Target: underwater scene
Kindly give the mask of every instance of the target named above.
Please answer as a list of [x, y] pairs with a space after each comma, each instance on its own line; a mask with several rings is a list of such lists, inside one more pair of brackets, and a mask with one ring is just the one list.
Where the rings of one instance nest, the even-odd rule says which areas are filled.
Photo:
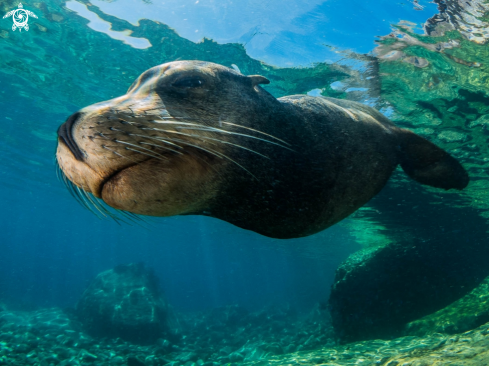
[[489, 0], [45, 0], [0, 0], [0, 365], [71, 366], [365, 365], [402, 366], [489, 365]]

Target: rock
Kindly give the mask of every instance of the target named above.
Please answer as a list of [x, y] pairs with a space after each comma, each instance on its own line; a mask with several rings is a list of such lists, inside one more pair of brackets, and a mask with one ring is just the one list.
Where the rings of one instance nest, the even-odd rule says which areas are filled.
[[69, 358], [71, 359], [61, 361], [59, 364], [59, 366], [78, 366], [80, 365], [79, 361], [73, 358]]
[[169, 341], [165, 339], [161, 338], [159, 338], [158, 340], [157, 338], [156, 344], [162, 348], [169, 348], [171, 345]]
[[116, 356], [111, 359], [110, 360], [110, 364], [113, 365], [121, 365], [125, 363], [124, 359], [123, 358], [119, 356]]
[[229, 355], [230, 362], [239, 362], [243, 360], [244, 358], [244, 357], [241, 353], [235, 352], [234, 352]]
[[190, 361], [195, 361], [198, 359], [198, 355], [196, 353], [192, 352], [185, 352], [181, 354], [176, 358], [176, 359], [183, 363], [186, 363]]
[[127, 366], [145, 366], [145, 363], [139, 360], [135, 357], [131, 357], [133, 356], [127, 358]]
[[220, 357], [219, 360], [221, 365], [226, 364], [228, 364], [230, 361], [229, 357], [225, 356], [224, 357]]
[[[401, 336], [406, 324], [443, 308], [465, 295], [477, 286], [489, 273], [486, 259], [489, 255], [489, 247], [481, 241], [469, 241], [463, 237], [465, 233], [456, 231], [451, 234], [451, 241], [435, 240], [413, 242], [409, 240], [399, 240], [374, 250], [365, 250], [355, 253], [342, 264], [337, 270], [329, 301], [333, 327], [340, 341], [347, 342], [379, 338], [390, 339]], [[460, 251], [460, 246], [463, 241], [464, 249]]]
[[149, 343], [154, 342], [168, 331], [167, 320], [167, 305], [160, 292], [157, 280], [153, 272], [145, 268], [143, 264], [129, 264], [119, 266], [98, 275], [89, 285], [76, 307], [77, 314], [84, 327], [89, 334], [99, 337], [119, 337], [126, 340], [138, 343]]
[[85, 361], [92, 362], [98, 359], [99, 358], [95, 355], [90, 353], [85, 350], [81, 350], [78, 356], [80, 358]]
[[[266, 352], [271, 354], [278, 355], [283, 353], [283, 349], [282, 348], [279, 344], [275, 343], [271, 343], [271, 344], [264, 345], [263, 348]], [[313, 338], [313, 336], [310, 337]]]
[[410, 335], [423, 336], [434, 333], [439, 333], [454, 334], [474, 329], [489, 321], [489, 276], [476, 288], [471, 292], [443, 309], [407, 324], [403, 332], [406, 335]]
[[222, 355], [228, 355], [232, 353], [233, 351], [233, 349], [231, 347], [227, 346], [225, 347], [224, 347], [218, 352]]

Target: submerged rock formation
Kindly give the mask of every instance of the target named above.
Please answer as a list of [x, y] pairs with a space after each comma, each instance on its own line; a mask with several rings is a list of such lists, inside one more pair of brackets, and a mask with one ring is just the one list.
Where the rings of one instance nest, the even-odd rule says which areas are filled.
[[402, 333], [409, 335], [423, 336], [435, 333], [439, 333], [454, 334], [473, 329], [489, 321], [489, 276], [476, 288], [471, 292], [443, 309], [415, 321], [408, 323]]
[[143, 264], [119, 265], [113, 269], [100, 273], [91, 283], [78, 303], [76, 308], [78, 317], [83, 324], [87, 332], [93, 336], [119, 337], [133, 342], [144, 343], [155, 341], [168, 331], [167, 322], [167, 305], [161, 294], [156, 277], [151, 270], [145, 268]]
[[[403, 327], [408, 323], [444, 308], [474, 289], [487, 275], [486, 261], [488, 248], [476, 242], [468, 244], [462, 252], [459, 247], [459, 242], [453, 233], [451, 243], [441, 240], [416, 243], [404, 242], [392, 243], [384, 247], [357, 252], [345, 261], [337, 270], [329, 302], [333, 326], [341, 342], [348, 342], [379, 338], [389, 339], [402, 335]], [[473, 323], [477, 327], [480, 323]]]

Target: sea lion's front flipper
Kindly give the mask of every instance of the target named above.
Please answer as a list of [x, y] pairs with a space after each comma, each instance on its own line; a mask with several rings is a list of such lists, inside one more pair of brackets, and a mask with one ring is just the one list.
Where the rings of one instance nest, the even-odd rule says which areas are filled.
[[460, 190], [464, 188], [468, 185], [469, 179], [468, 173], [459, 162], [445, 151], [429, 141], [408, 130], [403, 129], [399, 129], [399, 150], [400, 164], [404, 171], [412, 178], [420, 183], [447, 190], [452, 188]]

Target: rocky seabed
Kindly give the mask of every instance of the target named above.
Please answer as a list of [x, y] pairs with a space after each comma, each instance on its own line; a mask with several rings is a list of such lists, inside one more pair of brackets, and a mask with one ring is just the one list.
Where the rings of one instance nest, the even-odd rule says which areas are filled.
[[489, 323], [471, 331], [454, 335], [445, 335], [438, 333], [425, 337], [408, 336], [392, 340], [373, 340], [340, 345], [335, 345], [332, 330], [324, 314], [318, 307], [309, 316], [300, 318], [291, 312], [269, 309], [253, 313], [249, 313], [238, 307], [227, 307], [204, 313], [180, 315], [177, 320], [181, 327], [180, 334], [171, 341], [161, 338], [151, 345], [137, 345], [119, 339], [96, 339], [84, 333], [76, 319], [68, 312], [56, 308], [25, 312], [0, 310], [0, 365], [67, 366], [89, 365], [94, 366], [118, 365], [139, 366], [166, 365], [170, 366], [265, 365], [289, 366], [296, 365], [373, 365], [396, 366], [489, 365]]

